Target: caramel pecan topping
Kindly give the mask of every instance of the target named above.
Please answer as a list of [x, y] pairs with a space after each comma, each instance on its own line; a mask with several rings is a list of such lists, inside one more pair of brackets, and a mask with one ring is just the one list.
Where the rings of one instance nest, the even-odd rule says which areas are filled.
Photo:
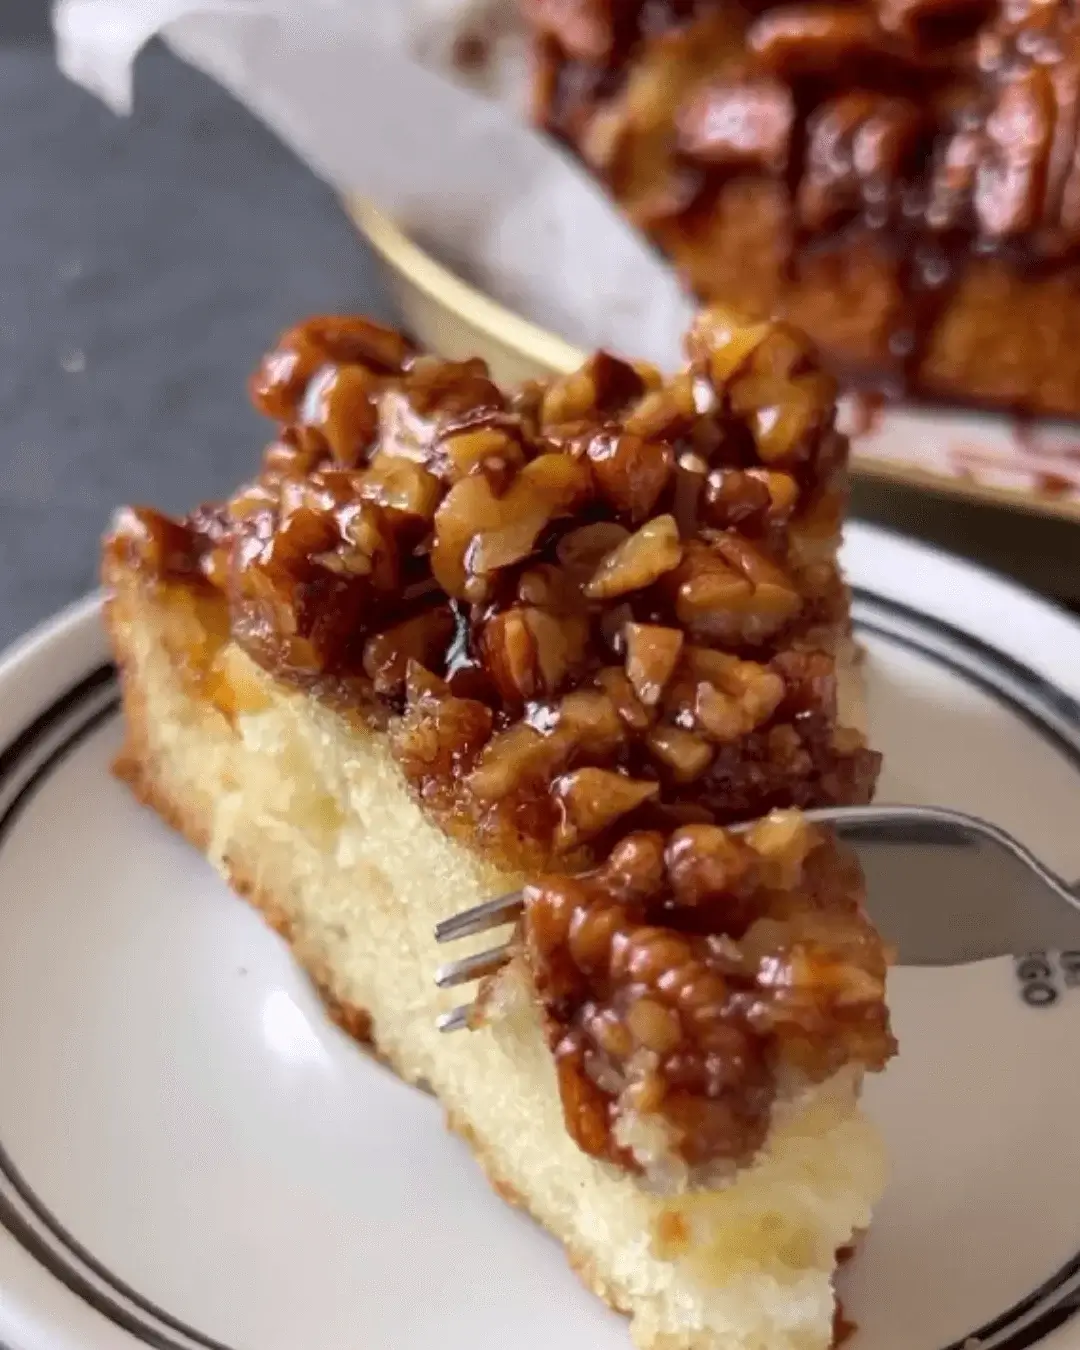
[[780, 1078], [819, 1082], [847, 1064], [879, 1070], [895, 1050], [884, 1002], [886, 966], [881, 943], [863, 913], [860, 869], [831, 839], [793, 812], [780, 812], [737, 836], [711, 825], [686, 825], [670, 834], [636, 833], [625, 836], [602, 867], [581, 877], [548, 879], [527, 888], [520, 942], [534, 978], [555, 1057], [568, 1130], [586, 1153], [663, 1176], [674, 1157], [693, 1167], [717, 1161], [746, 1161], [763, 1142]]
[[[780, 1073], [818, 1078], [847, 1063], [878, 1065], [890, 1045], [880, 1001], [881, 955], [860, 915], [856, 875], [789, 813], [735, 838], [719, 827], [779, 809], [869, 800], [879, 763], [858, 733], [837, 725], [835, 653], [847, 636], [846, 599], [836, 560], [847, 445], [834, 429], [834, 387], [804, 339], [789, 327], [708, 311], [687, 336], [688, 368], [670, 379], [602, 353], [569, 376], [503, 393], [480, 361], [449, 362], [413, 353], [400, 337], [365, 320], [320, 318], [288, 330], [252, 381], [257, 405], [282, 421], [257, 477], [229, 500], [176, 522], [146, 510], [122, 513], [107, 548], [153, 583], [182, 588], [213, 616], [214, 642], [383, 729], [414, 795], [442, 827], [506, 868], [565, 876], [532, 889], [522, 939], [545, 1010], [570, 1130], [584, 1149], [629, 1166], [649, 1165], [640, 1122], [662, 1123], [667, 1152], [689, 1164], [745, 1157], [761, 1140]], [[210, 652], [211, 698], [226, 717], [257, 714], [263, 703]], [[606, 858], [599, 872], [566, 880]]]
[[[559, 24], [540, 25], [557, 52], [545, 124], [575, 139], [563, 113], [572, 103], [574, 127], [603, 116], [610, 138], [620, 117], [643, 147], [669, 142], [669, 156], [655, 161], [655, 177], [685, 185], [684, 161], [715, 174], [752, 173], [783, 179], [792, 189], [792, 211], [812, 233], [832, 230], [855, 214], [873, 229], [966, 233], [974, 244], [1042, 231], [1033, 251], [1059, 250], [1065, 179], [1075, 155], [1080, 54], [1076, 18], [1062, 0], [1006, 6], [993, 0], [861, 0], [858, 4], [736, 2], [718, 23], [717, 7], [704, 3], [658, 7], [640, 0], [616, 0], [601, 8], [583, 0], [559, 0]], [[790, 175], [796, 107], [806, 120], [808, 152]], [[652, 99], [630, 98], [634, 72], [651, 72]], [[572, 40], [571, 31], [584, 25], [598, 34], [591, 45]], [[673, 186], [668, 195], [687, 209], [694, 201]]]
[[444, 824], [511, 865], [587, 865], [633, 824], [687, 811], [721, 822], [777, 807], [868, 798], [878, 762], [858, 738], [836, 740], [832, 650], [846, 620], [834, 549], [842, 511], [844, 444], [832, 428], [834, 387], [799, 334], [783, 324], [753, 324], [716, 310], [703, 315], [688, 337], [689, 369], [669, 380], [601, 352], [572, 375], [504, 394], [480, 361], [448, 362], [412, 353], [400, 337], [365, 320], [320, 318], [288, 330], [254, 379], [258, 405], [288, 413], [259, 476], [222, 507], [206, 508], [183, 523], [129, 512], [113, 539], [147, 573], [211, 587], [226, 603], [234, 641], [277, 677], [324, 690], [391, 726], [395, 751], [413, 788]]
[[918, 150], [924, 119], [916, 103], [861, 92], [845, 95], [821, 105], [809, 120], [805, 172], [798, 189], [797, 209], [800, 222], [808, 231], [835, 226], [860, 214], [884, 222], [890, 209], [889, 192]]
[[1002, 84], [985, 126], [985, 144], [973, 186], [973, 205], [977, 218], [988, 236], [1003, 237], [1025, 233], [1038, 225], [1046, 192], [1049, 158], [1055, 119], [1055, 95], [1052, 81], [1046, 68], [1034, 66]]

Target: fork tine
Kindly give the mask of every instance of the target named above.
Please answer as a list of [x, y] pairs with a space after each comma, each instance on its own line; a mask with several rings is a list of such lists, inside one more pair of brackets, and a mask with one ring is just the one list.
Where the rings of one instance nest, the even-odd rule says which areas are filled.
[[522, 892], [514, 892], [457, 914], [439, 923], [435, 929], [435, 940], [441, 943], [478, 933], [500, 925], [516, 918], [523, 905]]
[[441, 1014], [437, 1019], [436, 1026], [440, 1032], [450, 1032], [467, 1028], [469, 1024], [469, 1018], [473, 1005], [461, 1005], [446, 1013]]
[[435, 984], [441, 988], [453, 987], [484, 976], [499, 968], [509, 959], [512, 949], [511, 944], [507, 943], [500, 946], [476, 953], [439, 967], [435, 976]]

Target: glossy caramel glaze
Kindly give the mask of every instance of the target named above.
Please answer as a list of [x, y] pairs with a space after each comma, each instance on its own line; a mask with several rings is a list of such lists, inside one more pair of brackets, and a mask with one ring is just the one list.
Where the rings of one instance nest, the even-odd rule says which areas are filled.
[[552, 879], [526, 889], [525, 944], [545, 1011], [571, 1133], [585, 1151], [624, 1165], [654, 1167], [658, 1124], [661, 1168], [674, 1156], [691, 1167], [751, 1157], [764, 1140], [779, 1083], [818, 1083], [850, 1063], [880, 1070], [895, 1050], [884, 1002], [886, 967], [880, 941], [862, 911], [862, 878], [857, 864], [795, 812], [776, 812], [743, 835], [704, 825], [682, 827], [668, 836], [638, 832], [623, 839], [600, 869], [581, 877]]
[[191, 597], [214, 615], [190, 660], [205, 672], [201, 688], [230, 716], [250, 697], [204, 635], [216, 630], [276, 679], [311, 692], [383, 731], [418, 801], [444, 829], [508, 868], [534, 875], [592, 867], [630, 832], [722, 823], [782, 808], [869, 800], [880, 762], [857, 732], [837, 725], [836, 660], [848, 638], [846, 593], [834, 558], [845, 495], [846, 443], [833, 427], [834, 388], [803, 339], [783, 325], [746, 325], [713, 311], [688, 335], [688, 369], [671, 380], [601, 353], [570, 377], [502, 393], [479, 361], [452, 363], [415, 353], [400, 336], [362, 319], [316, 318], [285, 333], [252, 379], [255, 404], [281, 424], [257, 477], [228, 500], [176, 521], [142, 508], [122, 512], [106, 545], [111, 562]]

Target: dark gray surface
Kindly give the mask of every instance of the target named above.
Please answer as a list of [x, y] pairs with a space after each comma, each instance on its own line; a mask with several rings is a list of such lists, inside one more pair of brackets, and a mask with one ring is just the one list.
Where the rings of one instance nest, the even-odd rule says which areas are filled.
[[94, 585], [98, 538], [116, 503], [144, 501], [179, 510], [226, 491], [251, 470], [269, 427], [245, 402], [244, 379], [265, 345], [283, 326], [310, 311], [359, 309], [386, 314], [371, 261], [329, 191], [218, 87], [156, 47], [139, 60], [135, 115], [121, 120], [55, 72], [43, 0], [0, 1], [0, 646]]

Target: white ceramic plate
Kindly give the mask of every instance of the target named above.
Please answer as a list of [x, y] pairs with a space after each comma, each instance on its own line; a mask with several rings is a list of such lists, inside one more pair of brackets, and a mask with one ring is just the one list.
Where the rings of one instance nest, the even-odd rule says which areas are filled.
[[[330, 1024], [284, 947], [187, 846], [129, 797], [107, 769], [122, 736], [97, 602], [73, 608], [0, 662], [0, 1347], [11, 1350], [359, 1350], [489, 1350], [627, 1350], [626, 1325], [579, 1287], [556, 1245], [488, 1190], [465, 1148], [444, 1130], [436, 1104], [371, 1061]], [[892, 1000], [902, 1054], [867, 1094], [892, 1148], [893, 1178], [868, 1240], [844, 1275], [844, 1302], [861, 1327], [852, 1350], [959, 1350], [970, 1336], [990, 1350], [1080, 1346], [1080, 1174], [1080, 953], [956, 969], [896, 972]], [[1080, 627], [1018, 589], [901, 539], [853, 526], [846, 551], [869, 661], [873, 736], [887, 754], [883, 798], [946, 802], [999, 819], [1069, 876], [1080, 876]]]

